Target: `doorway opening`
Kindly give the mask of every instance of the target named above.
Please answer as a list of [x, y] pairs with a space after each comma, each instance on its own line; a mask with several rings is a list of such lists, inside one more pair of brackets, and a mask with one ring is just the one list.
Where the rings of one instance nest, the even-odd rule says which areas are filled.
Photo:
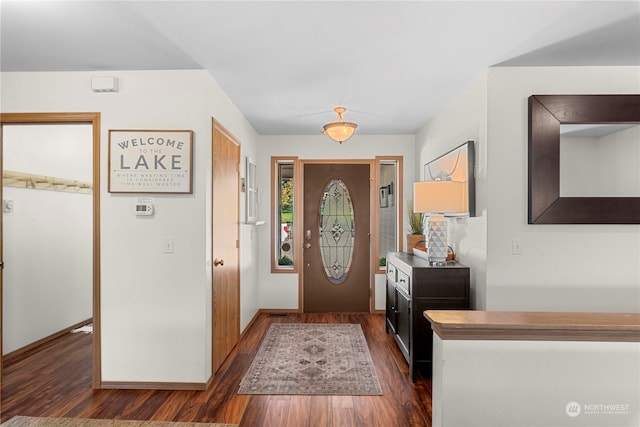
[[[90, 253], [86, 260], [77, 251], [74, 255], [74, 244], [69, 236], [53, 236], [46, 242], [40, 241], [34, 245], [23, 242], [25, 250], [40, 252], [41, 261], [35, 260], [31, 265], [13, 254], [6, 270], [13, 268], [10, 278], [19, 269], [30, 274], [38, 270], [43, 274], [59, 272], [67, 274], [61, 281], [76, 280], [92, 283], [82, 289], [78, 286], [65, 289], [58, 297], [65, 298], [76, 307], [80, 307], [75, 313], [77, 322], [91, 319], [93, 323], [93, 388], [101, 388], [99, 289], [100, 265], [99, 213], [100, 177], [99, 166], [100, 113], [5, 113], [0, 115], [0, 153], [10, 146], [13, 154], [10, 159], [0, 154], [0, 162], [3, 172], [3, 184], [0, 189], [3, 201], [3, 215], [14, 215], [10, 218], [12, 226], [18, 225], [25, 231], [36, 233], [35, 225], [52, 229], [56, 224], [47, 223], [47, 210], [53, 205], [60, 207], [57, 225], [78, 234], [78, 240], [84, 240], [82, 251]], [[10, 337], [10, 348], [6, 349], [0, 345], [0, 355], [11, 352], [15, 346], [23, 348], [19, 335], [29, 335], [24, 331], [16, 331], [12, 323], [9, 337], [4, 334], [9, 331], [1, 319], [9, 314], [12, 322], [19, 318], [12, 291], [3, 287], [3, 275], [0, 271], [0, 343]], [[56, 303], [53, 298], [45, 299], [23, 308], [23, 315], [32, 316], [43, 311], [56, 312], [49, 306]], [[61, 328], [75, 326], [66, 306], [65, 314], [55, 316], [56, 325], [70, 322]], [[0, 261], [6, 261], [3, 251], [6, 239], [14, 241], [15, 234], [6, 236], [1, 232], [6, 219], [0, 219], [0, 232], [4, 236], [0, 245]], [[51, 279], [29, 277], [31, 281], [36, 281], [51, 287]], [[80, 162], [89, 164], [77, 165], [74, 156], [76, 150], [85, 153]], [[40, 340], [56, 336], [57, 330], [44, 333]], [[5, 198], [3, 192], [5, 182], [12, 185], [5, 190], [11, 198]], [[53, 158], [62, 160], [58, 163], [46, 161]], [[38, 197], [32, 190], [55, 190], [38, 192]], [[11, 311], [2, 305], [12, 304]], [[70, 169], [75, 173], [76, 177], [68, 175]], [[12, 251], [19, 245], [14, 242], [11, 247]], [[72, 251], [61, 251], [62, 246]], [[63, 253], [68, 253], [64, 258], [59, 258]], [[82, 218], [83, 212], [90, 218]], [[73, 145], [80, 140], [80, 145]]]

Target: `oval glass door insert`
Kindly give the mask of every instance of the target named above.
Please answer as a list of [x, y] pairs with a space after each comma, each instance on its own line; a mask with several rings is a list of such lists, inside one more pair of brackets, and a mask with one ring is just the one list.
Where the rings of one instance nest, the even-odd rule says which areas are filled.
[[331, 283], [340, 284], [345, 280], [352, 262], [355, 233], [355, 221], [352, 202], [349, 192], [344, 182], [339, 179], [333, 179], [324, 190], [319, 211], [319, 239], [320, 249], [324, 270]]

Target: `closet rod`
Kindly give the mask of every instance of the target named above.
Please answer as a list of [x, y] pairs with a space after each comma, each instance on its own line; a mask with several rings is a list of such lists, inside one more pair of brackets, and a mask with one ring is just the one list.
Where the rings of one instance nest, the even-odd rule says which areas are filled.
[[14, 171], [3, 170], [3, 185], [10, 187], [56, 191], [91, 194], [94, 186], [90, 183], [70, 179], [46, 176]]

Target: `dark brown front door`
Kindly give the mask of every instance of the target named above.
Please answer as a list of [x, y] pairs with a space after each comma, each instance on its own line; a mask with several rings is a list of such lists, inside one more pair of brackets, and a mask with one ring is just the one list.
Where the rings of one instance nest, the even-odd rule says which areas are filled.
[[304, 220], [303, 239], [304, 244], [303, 299], [303, 308], [305, 312], [370, 312], [370, 277], [369, 273], [370, 255], [370, 164], [304, 164]]

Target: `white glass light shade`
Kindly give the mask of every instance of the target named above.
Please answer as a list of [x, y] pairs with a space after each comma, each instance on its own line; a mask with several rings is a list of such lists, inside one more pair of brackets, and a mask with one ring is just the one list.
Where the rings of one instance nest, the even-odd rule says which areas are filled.
[[354, 134], [357, 124], [350, 122], [335, 122], [324, 125], [324, 133], [337, 142], [341, 143], [347, 140]]
[[414, 212], [431, 213], [462, 213], [467, 211], [467, 205], [466, 186], [464, 182], [456, 181], [424, 181], [414, 183]]
[[344, 142], [352, 136], [357, 128], [357, 124], [352, 122], [345, 122], [343, 118], [343, 114], [347, 109], [344, 107], [335, 107], [334, 110], [337, 114], [337, 118], [335, 122], [328, 123], [323, 126], [323, 133], [327, 135], [334, 140], [340, 143]]

